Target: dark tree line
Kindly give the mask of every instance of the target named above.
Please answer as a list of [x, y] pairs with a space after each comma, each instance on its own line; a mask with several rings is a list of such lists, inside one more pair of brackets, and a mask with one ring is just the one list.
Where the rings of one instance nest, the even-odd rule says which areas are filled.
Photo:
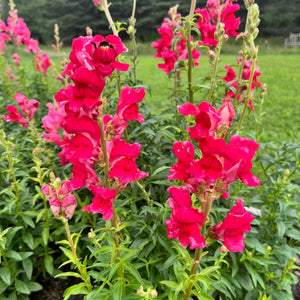
[[[94, 5], [91, 0], [15, 0], [20, 17], [24, 19], [31, 31], [34, 38], [38, 39], [41, 43], [50, 44], [54, 42], [53, 35], [54, 23], [59, 24], [61, 38], [64, 43], [69, 44], [74, 37], [81, 35], [85, 35], [85, 27], [90, 26], [95, 34], [107, 35], [110, 31], [104, 13], [101, 13]], [[275, 0], [257, 0], [261, 11], [261, 23], [260, 27], [261, 35], [267, 36], [274, 35], [280, 35], [285, 36], [292, 32], [300, 32], [300, 0], [291, 0], [287, 1]], [[186, 0], [137, 0], [136, 18], [137, 20], [137, 39], [144, 41], [149, 41], [157, 38], [157, 29], [160, 25], [164, 17], [166, 17], [169, 8], [174, 5], [179, 4], [179, 12], [184, 16], [188, 14], [189, 10], [190, 1]], [[123, 22], [128, 23], [128, 19], [131, 15], [132, 5], [132, 0], [111, 0], [111, 5], [110, 10], [114, 21]], [[1, 18], [5, 20], [7, 16], [8, 6], [8, 0], [0, 0], [2, 4], [2, 14]], [[243, 21], [245, 18], [245, 10], [243, 4], [243, 0], [238, 0], [241, 5], [240, 16]], [[205, 0], [197, 0], [197, 7], [203, 8], [206, 2]], [[122, 32], [121, 36], [126, 37], [126, 33]], [[245, 25], [241, 23], [241, 30]]]

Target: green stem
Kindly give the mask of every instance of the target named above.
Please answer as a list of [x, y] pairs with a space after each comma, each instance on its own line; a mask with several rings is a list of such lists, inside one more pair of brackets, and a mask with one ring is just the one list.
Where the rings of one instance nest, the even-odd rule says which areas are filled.
[[137, 62], [136, 64], [137, 56], [137, 46], [135, 34], [136, 31], [134, 25], [135, 27], [135, 21], [136, 23], [135, 16], [136, 4], [136, 0], [133, 0], [133, 5], [131, 18], [129, 20], [129, 27], [131, 27], [130, 30], [129, 34], [132, 40], [132, 57], [131, 59], [133, 63], [133, 68], [132, 66], [133, 73], [134, 83], [136, 86], [137, 81], [136, 74], [136, 68]]
[[250, 95], [251, 87], [253, 81], [253, 77], [255, 70], [256, 56], [255, 54], [252, 58], [251, 71], [250, 77], [248, 82], [247, 89], [244, 106], [243, 109], [242, 114], [239, 121], [237, 128], [237, 131], [238, 133], [241, 128], [241, 127], [248, 105], [250, 99]]
[[[244, 65], [246, 57], [246, 48], [247, 44], [245, 38], [244, 38], [243, 42], [242, 59], [241, 63], [240, 63], [238, 76], [237, 85], [236, 91], [234, 99], [234, 103], [238, 102], [237, 101], [238, 93], [239, 93], [239, 89], [241, 85], [242, 81], [242, 77]], [[248, 24], [249, 15], [249, 11], [248, 9], [245, 25], [245, 33], [247, 32]]]
[[178, 119], [178, 114], [177, 103], [177, 99], [178, 93], [177, 95], [177, 90], [179, 86], [179, 72], [175, 72], [174, 75], [174, 84], [173, 88], [174, 96], [174, 101], [175, 115], [177, 121]]
[[[110, 221], [111, 221], [111, 224], [114, 229], [113, 234], [113, 239], [115, 244], [116, 250], [115, 249], [114, 259], [113, 259], [115, 264], [119, 262], [121, 257], [120, 258], [120, 253], [119, 246], [120, 248], [119, 241], [119, 236], [118, 238], [119, 232], [119, 227], [118, 222], [116, 216], [116, 214], [114, 213]], [[121, 278], [124, 284], [123, 287], [123, 296], [125, 296], [125, 286], [124, 275], [124, 271], [122, 265], [118, 268], [117, 272], [119, 278]]]
[[49, 162], [50, 164], [51, 162], [51, 158], [47, 149], [45, 141], [43, 138], [41, 138], [39, 133], [34, 125], [32, 120], [28, 120], [27, 118], [28, 124], [28, 128], [30, 131], [32, 136], [36, 141], [36, 142], [42, 146], [43, 150], [45, 153]]
[[[209, 219], [209, 215], [211, 210], [212, 202], [212, 198], [213, 192], [208, 192], [206, 201], [205, 206], [204, 212], [205, 216], [205, 220], [202, 224], [201, 229], [201, 234], [204, 238], [205, 235], [206, 225]], [[195, 252], [195, 255], [193, 265], [190, 272], [190, 277], [196, 274], [200, 260], [202, 248], [197, 248]], [[184, 293], [184, 300], [188, 300], [190, 296], [193, 286], [193, 285], [191, 282], [190, 284]]]
[[19, 190], [18, 183], [15, 175], [13, 163], [12, 159], [11, 154], [8, 148], [8, 144], [6, 140], [4, 131], [2, 129], [0, 132], [2, 143], [3, 147], [4, 145], [6, 156], [7, 158], [9, 171], [12, 177], [13, 181], [13, 187], [15, 195], [16, 203], [16, 208], [17, 214], [19, 217], [20, 211]]
[[114, 23], [110, 13], [109, 11], [109, 7], [107, 3], [107, 0], [102, 0], [102, 8], [108, 21], [110, 26], [112, 30], [114, 35], [118, 36], [118, 32], [116, 27]]
[[192, 75], [193, 63], [192, 52], [192, 48], [190, 39], [191, 37], [191, 23], [192, 23], [196, 5], [196, 0], [191, 0], [190, 12], [189, 12], [187, 28], [187, 38], [186, 36], [188, 55], [188, 84], [189, 98], [189, 102], [192, 103], [193, 103], [193, 94]]
[[107, 151], [106, 143], [104, 126], [103, 121], [103, 115], [101, 105], [98, 110], [99, 114], [97, 120], [100, 130], [101, 147], [104, 158], [104, 164], [105, 182], [105, 187], [109, 187], [109, 178], [108, 174], [110, 166], [109, 161], [109, 157]]
[[143, 185], [141, 184], [137, 181], [135, 181], [135, 182], [140, 189], [141, 189], [146, 200], [148, 206], [151, 207], [153, 206], [153, 202], [150, 198]]
[[71, 249], [74, 258], [74, 262], [76, 266], [77, 267], [83, 281], [85, 282], [89, 292], [93, 291], [92, 290], [92, 285], [91, 285], [89, 276], [88, 276], [86, 271], [80, 262], [80, 261], [77, 256], [75, 247], [72, 239], [70, 230], [68, 222], [69, 221], [65, 218], [63, 218], [63, 222], [67, 236]]
[[[257, 122], [256, 133], [256, 140], [258, 144], [259, 142], [259, 135], [261, 120], [262, 114], [262, 110], [264, 99], [263, 95], [260, 100], [259, 111]], [[258, 149], [258, 156], [260, 153], [260, 149]]]
[[[201, 248], [197, 248], [195, 252], [195, 255], [193, 265], [190, 274], [190, 276], [195, 275], [197, 271], [200, 260], [201, 253], [202, 249]], [[184, 300], [189, 300], [190, 296], [193, 286], [193, 285], [191, 282], [186, 291], [185, 290]]]
[[213, 67], [213, 71], [211, 80], [211, 84], [208, 96], [208, 98], [207, 102], [211, 102], [215, 89], [216, 83], [217, 71], [219, 60], [221, 50], [222, 46], [222, 42], [220, 40], [216, 49], [216, 56], [214, 60]]

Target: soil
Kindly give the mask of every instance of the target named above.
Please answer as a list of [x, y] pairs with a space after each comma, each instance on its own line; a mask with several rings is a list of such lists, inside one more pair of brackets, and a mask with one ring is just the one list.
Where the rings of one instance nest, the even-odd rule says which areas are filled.
[[[80, 282], [80, 280], [78, 281], [77, 279], [69, 278], [65, 280], [58, 278], [54, 278], [50, 277], [45, 279], [44, 279], [39, 282], [43, 286], [43, 290], [36, 292], [32, 293], [30, 296], [30, 300], [62, 300], [64, 299], [63, 295], [65, 290], [70, 286], [76, 284]], [[83, 295], [73, 295], [69, 297], [69, 300], [83, 300]]]

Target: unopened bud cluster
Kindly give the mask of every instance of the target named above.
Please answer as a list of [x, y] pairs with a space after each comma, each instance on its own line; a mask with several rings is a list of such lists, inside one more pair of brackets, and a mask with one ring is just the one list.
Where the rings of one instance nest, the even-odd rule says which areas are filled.
[[137, 291], [137, 295], [147, 297], [148, 300], [148, 297], [152, 298], [156, 298], [158, 294], [156, 290], [155, 289], [151, 289], [151, 287], [148, 288], [146, 293], [143, 289], [143, 285], [142, 287], [141, 285]]

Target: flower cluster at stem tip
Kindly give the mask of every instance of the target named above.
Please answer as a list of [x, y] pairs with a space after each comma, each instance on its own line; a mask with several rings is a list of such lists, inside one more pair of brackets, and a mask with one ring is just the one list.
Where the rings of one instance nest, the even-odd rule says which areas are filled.
[[[91, 204], [84, 207], [83, 211], [95, 213], [101, 213], [105, 220], [111, 219], [114, 213], [113, 204], [118, 192], [122, 190], [131, 182], [149, 175], [138, 169], [136, 163], [141, 147], [138, 143], [129, 144], [121, 137], [127, 127], [129, 121], [136, 120], [141, 123], [145, 120], [138, 110], [137, 103], [143, 100], [145, 93], [144, 89], [133, 89], [127, 86], [121, 90], [117, 108], [115, 115], [103, 115], [107, 99], [102, 99], [102, 92], [106, 84], [106, 79], [112, 76], [112, 72], [116, 69], [120, 71], [127, 71], [129, 65], [116, 60], [117, 56], [127, 50], [118, 36], [113, 35], [103, 36], [97, 35], [74, 38], [69, 61], [62, 75], [70, 78], [74, 82], [66, 87], [61, 89], [54, 97], [56, 101], [55, 105], [48, 103], [49, 112], [47, 116], [43, 117], [43, 126], [47, 132], [43, 135], [47, 141], [56, 143], [61, 149], [60, 156], [62, 165], [73, 164], [71, 180], [66, 182], [69, 191], [76, 190], [85, 186], [91, 191], [94, 196]], [[97, 172], [103, 168], [102, 176]]]

